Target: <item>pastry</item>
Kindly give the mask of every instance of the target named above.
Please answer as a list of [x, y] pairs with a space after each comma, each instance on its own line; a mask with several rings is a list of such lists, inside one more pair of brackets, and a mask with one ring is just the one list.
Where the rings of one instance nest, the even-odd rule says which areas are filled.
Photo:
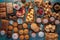
[[21, 35], [19, 36], [20, 40], [24, 40], [24, 35]]
[[17, 10], [21, 9], [19, 8], [21, 7], [17, 4], [13, 4], [13, 8]]
[[25, 35], [25, 39], [28, 40], [29, 40], [29, 35]]
[[6, 33], [6, 31], [5, 30], [1, 30], [0, 33], [1, 35], [5, 35]]
[[5, 7], [6, 7], [6, 3], [4, 2], [2, 3], [0, 3], [0, 8]]
[[58, 34], [56, 33], [45, 33], [46, 38], [45, 36], [46, 40], [51, 40], [49, 39], [54, 40], [58, 40]]
[[28, 29], [24, 29], [24, 34], [28, 34], [29, 32], [29, 30]]
[[36, 21], [37, 23], [41, 23], [42, 22], [41, 18], [37, 18]]
[[12, 37], [14, 40], [18, 39], [18, 33], [14, 33], [13, 32]]
[[54, 32], [56, 28], [56, 27], [57, 26], [53, 25], [50, 24], [46, 26], [45, 29], [46, 32]]
[[23, 28], [28, 28], [28, 24], [24, 23], [23, 24]]
[[43, 24], [47, 24], [49, 22], [47, 18], [45, 18], [42, 20]]
[[31, 37], [35, 38], [36, 37], [36, 33], [32, 33], [31, 36]]
[[9, 23], [10, 24], [12, 25], [14, 21], [12, 20], [10, 20]]
[[39, 32], [40, 30], [39, 26], [35, 23], [32, 23], [31, 25], [31, 29], [35, 32]]
[[19, 18], [17, 20], [18, 24], [23, 24], [23, 19]]
[[18, 32], [18, 28], [16, 27], [14, 27], [13, 31], [16, 32]]
[[59, 24], [60, 22], [59, 20], [55, 20], [55, 24]]
[[6, 18], [6, 12], [0, 12], [0, 18]]
[[19, 17], [24, 17], [25, 12], [25, 8], [21, 8], [16, 12], [16, 16]]
[[7, 8], [7, 12], [8, 14], [13, 13], [13, 8], [12, 3], [8, 3], [6, 4]]
[[0, 12], [6, 12], [6, 8], [0, 8]]
[[50, 17], [50, 21], [53, 21], [51, 22], [55, 21], [55, 18], [54, 17]]
[[24, 27], [22, 25], [18, 25], [18, 29], [22, 29]]
[[24, 33], [24, 30], [19, 30], [19, 33], [20, 35]]
[[44, 32], [40, 32], [38, 33], [39, 37], [44, 37]]
[[30, 9], [30, 10], [26, 17], [26, 22], [31, 22], [29, 23], [34, 22], [34, 9]]
[[8, 28], [8, 30], [13, 30], [13, 26], [9, 25]]
[[18, 26], [18, 23], [17, 22], [13, 22], [13, 26], [16, 27]]
[[8, 27], [9, 23], [9, 21], [4, 19], [2, 19], [2, 27], [6, 27], [4, 28]]

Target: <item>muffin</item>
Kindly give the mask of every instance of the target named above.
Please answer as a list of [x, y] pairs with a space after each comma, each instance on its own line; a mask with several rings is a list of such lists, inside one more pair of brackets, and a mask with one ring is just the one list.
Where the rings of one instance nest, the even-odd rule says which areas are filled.
[[31, 25], [31, 29], [35, 32], [39, 32], [40, 30], [39, 26], [35, 23], [32, 23]]
[[24, 30], [19, 30], [19, 33], [20, 35], [24, 33]]
[[24, 34], [28, 34], [29, 32], [29, 30], [28, 29], [24, 29]]
[[28, 40], [29, 40], [29, 35], [25, 35], [25, 39]]
[[26, 28], [24, 29], [28, 28], [28, 25], [26, 23], [23, 23], [23, 28]]
[[9, 31], [13, 30], [13, 26], [9, 25], [8, 28], [8, 30], [11, 30]]
[[13, 31], [16, 32], [18, 32], [18, 28], [16, 27], [14, 27]]
[[13, 26], [16, 27], [18, 26], [18, 23], [17, 22], [13, 22]]
[[24, 40], [24, 35], [21, 35], [19, 36], [20, 40]]

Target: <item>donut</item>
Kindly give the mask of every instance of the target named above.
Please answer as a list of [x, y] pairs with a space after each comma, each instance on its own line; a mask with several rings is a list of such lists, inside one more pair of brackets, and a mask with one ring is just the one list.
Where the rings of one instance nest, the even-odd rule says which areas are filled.
[[13, 32], [12, 37], [14, 40], [18, 39], [18, 33], [14, 33]]
[[19, 34], [23, 34], [24, 32], [24, 30], [19, 30]]
[[48, 19], [43, 19], [43, 23], [46, 24], [48, 23]]
[[40, 32], [38, 33], [39, 37], [44, 37], [44, 32]]
[[37, 23], [41, 23], [41, 18], [37, 18], [36, 21]]
[[1, 35], [5, 35], [6, 31], [5, 30], [1, 30], [0, 33]]
[[14, 27], [13, 31], [16, 32], [18, 32], [18, 28], [16, 27]]
[[8, 28], [8, 30], [13, 30], [13, 26], [9, 25]]
[[29, 30], [28, 29], [24, 29], [24, 34], [28, 34], [29, 32]]
[[25, 39], [28, 40], [29, 40], [29, 35], [25, 35]]
[[60, 22], [59, 20], [55, 20], [55, 24], [59, 24]]
[[28, 25], [26, 23], [23, 23], [23, 28], [26, 28], [24, 29], [28, 28]]
[[20, 40], [24, 40], [24, 35], [21, 35], [19, 36]]
[[31, 33], [31, 37], [35, 38], [36, 37], [36, 33]]
[[54, 21], [56, 19], [54, 17], [50, 17], [50, 21]]
[[18, 24], [23, 24], [23, 19], [19, 18], [17, 20]]
[[16, 27], [18, 26], [18, 23], [17, 22], [13, 22], [13, 26]]

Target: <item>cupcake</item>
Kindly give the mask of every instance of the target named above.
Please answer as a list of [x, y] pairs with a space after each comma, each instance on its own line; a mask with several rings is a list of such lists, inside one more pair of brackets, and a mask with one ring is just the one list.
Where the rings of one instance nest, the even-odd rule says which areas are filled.
[[31, 25], [31, 29], [35, 32], [39, 32], [40, 30], [39, 26], [35, 23], [32, 23]]
[[16, 27], [18, 26], [18, 23], [17, 22], [13, 22], [13, 26]]
[[23, 28], [28, 28], [28, 25], [25, 23], [23, 23]]
[[24, 33], [24, 30], [19, 30], [19, 33], [20, 35]]
[[13, 31], [16, 32], [18, 32], [18, 28], [16, 27], [14, 27]]
[[29, 35], [25, 35], [25, 39], [28, 40], [29, 40]]
[[24, 34], [28, 34], [29, 32], [29, 30], [28, 29], [24, 29]]
[[24, 35], [21, 35], [19, 36], [20, 40], [24, 40]]
[[12, 37], [14, 40], [18, 39], [18, 33], [14, 33], [13, 32]]

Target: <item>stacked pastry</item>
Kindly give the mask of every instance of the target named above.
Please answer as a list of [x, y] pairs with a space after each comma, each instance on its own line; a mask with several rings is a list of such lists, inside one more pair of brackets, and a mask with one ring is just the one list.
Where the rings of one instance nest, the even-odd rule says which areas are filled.
[[28, 13], [26, 18], [26, 22], [33, 22], [34, 20], [34, 9], [31, 9], [29, 13]]
[[7, 13], [10, 13], [8, 14], [13, 13], [13, 8], [12, 3], [8, 3], [6, 4], [7, 8]]
[[58, 40], [58, 34], [56, 33], [45, 33], [46, 37], [46, 40]]
[[0, 3], [0, 18], [6, 18], [6, 3], [4, 2], [2, 3]]

